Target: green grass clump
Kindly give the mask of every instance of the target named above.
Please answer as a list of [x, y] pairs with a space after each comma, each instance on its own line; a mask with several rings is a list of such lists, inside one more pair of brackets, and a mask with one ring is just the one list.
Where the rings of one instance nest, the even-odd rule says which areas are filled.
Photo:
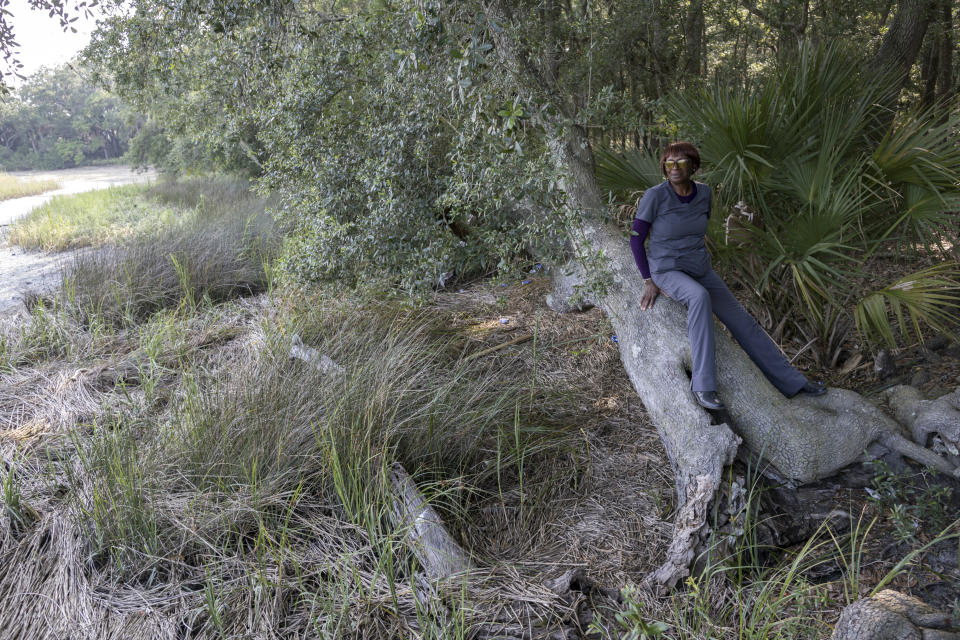
[[143, 321], [158, 310], [174, 307], [194, 309], [201, 303], [215, 303], [264, 291], [270, 283], [269, 250], [249, 234], [250, 226], [240, 220], [226, 225], [197, 223], [120, 246], [110, 246], [95, 252], [80, 255], [66, 268], [66, 290], [73, 307], [84, 317], [97, 316], [113, 326], [129, 326]]
[[[393, 463], [403, 463], [454, 534], [469, 547], [481, 505], [513, 514], [515, 496], [533, 496], [551, 481], [537, 476], [537, 469], [571, 480], [578, 468], [577, 444], [583, 440], [567, 393], [537, 387], [526, 370], [466, 357], [475, 346], [465, 334], [443, 330], [442, 319], [395, 304], [275, 295], [252, 303], [230, 300], [271, 288], [269, 262], [279, 237], [263, 201], [231, 181], [196, 180], [143, 191], [141, 200], [188, 214], [173, 225], [80, 252], [65, 269], [64, 288], [54, 300], [38, 300], [26, 329], [6, 335], [0, 350], [8, 371], [25, 362], [71, 360], [63, 393], [84, 397], [83, 417], [59, 443], [69, 464], [47, 466], [47, 485], [63, 486], [65, 505], [78, 530], [83, 565], [106, 581], [159, 601], [177, 602], [178, 613], [200, 636], [241, 637], [274, 634], [387, 637], [464, 637], [477, 620], [495, 610], [487, 588], [455, 584], [425, 599], [416, 590], [417, 561], [394, 518], [390, 473]], [[293, 332], [343, 367], [341, 374], [324, 374], [288, 356]], [[511, 527], [526, 528], [533, 517], [554, 507], [528, 497]], [[69, 416], [71, 399], [58, 399], [57, 415]], [[511, 574], [497, 580], [520, 580]]]
[[[271, 260], [279, 243], [279, 234], [267, 209], [267, 200], [250, 195], [244, 182], [221, 179], [198, 179], [176, 186], [179, 200], [164, 195], [175, 187], [165, 186], [134, 191], [119, 198], [155, 222], [155, 228], [141, 228], [121, 242], [111, 243], [78, 254], [64, 269], [63, 303], [86, 322], [95, 319], [114, 327], [133, 326], [146, 320], [157, 311], [170, 308], [197, 309], [200, 304], [213, 304], [238, 297], [253, 295], [269, 288], [272, 282]], [[209, 197], [212, 186], [216, 187], [214, 197]]]
[[30, 249], [56, 251], [115, 243], [173, 226], [183, 218], [183, 213], [170, 206], [159, 206], [143, 198], [143, 186], [127, 185], [77, 194], [58, 196], [24, 216], [10, 227], [8, 239], [11, 243]]
[[26, 180], [13, 176], [4, 173], [0, 173], [0, 201], [34, 195], [36, 195], [59, 188], [59, 183], [55, 180]]

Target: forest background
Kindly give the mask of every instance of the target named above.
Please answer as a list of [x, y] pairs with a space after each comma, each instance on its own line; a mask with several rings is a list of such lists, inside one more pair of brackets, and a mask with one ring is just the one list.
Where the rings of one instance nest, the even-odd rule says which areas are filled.
[[43, 68], [32, 74], [10, 90], [0, 103], [0, 169], [8, 171], [29, 170], [48, 170], [120, 162], [128, 150], [130, 140], [140, 128], [143, 118], [117, 97], [98, 87], [75, 66], [64, 65], [53, 68]]

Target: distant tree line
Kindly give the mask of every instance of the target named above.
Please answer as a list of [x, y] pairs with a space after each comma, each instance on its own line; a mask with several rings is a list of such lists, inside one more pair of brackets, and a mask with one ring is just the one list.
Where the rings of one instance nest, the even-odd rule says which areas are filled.
[[0, 170], [59, 169], [119, 160], [128, 150], [131, 137], [141, 128], [143, 119], [119, 98], [94, 85], [69, 66], [43, 68], [28, 78], [0, 102]]

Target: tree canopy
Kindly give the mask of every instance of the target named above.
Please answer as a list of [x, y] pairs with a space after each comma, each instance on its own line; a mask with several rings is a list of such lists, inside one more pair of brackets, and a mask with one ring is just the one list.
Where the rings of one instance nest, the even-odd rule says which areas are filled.
[[67, 65], [53, 69], [42, 69], [31, 76], [0, 104], [0, 167], [9, 170], [66, 168], [95, 162], [120, 159], [126, 152], [129, 140], [140, 125], [140, 117], [118, 98], [100, 89]]
[[[298, 279], [389, 280], [412, 290], [479, 273], [504, 272], [562, 249], [571, 215], [563, 171], [549, 145], [551, 128], [562, 122], [579, 128], [600, 159], [600, 174], [612, 202], [628, 204], [649, 178], [651, 162], [622, 154], [652, 154], [668, 139], [687, 137], [701, 145], [724, 211], [739, 202], [761, 211], [770, 224], [755, 246], [768, 262], [747, 266], [729, 261], [768, 309], [778, 305], [763, 294], [764, 282], [781, 281], [787, 268], [811, 330], [824, 334], [825, 319], [848, 293], [828, 285], [844, 270], [832, 250], [851, 246], [847, 227], [828, 224], [832, 237], [787, 238], [815, 183], [860, 220], [866, 210], [891, 212], [887, 225], [862, 236], [861, 257], [871, 254], [877, 242], [899, 238], [944, 241], [955, 202], [957, 164], [947, 141], [922, 158], [903, 159], [911, 143], [954, 140], [957, 119], [950, 116], [956, 77], [953, 3], [943, 0], [866, 0], [840, 5], [816, 0], [685, 2], [672, 5], [648, 1], [544, 2], [335, 1], [305, 4], [281, 0], [234, 2], [137, 0], [113, 4], [86, 53], [94, 78], [150, 116], [131, 146], [134, 159], [176, 170], [218, 167], [258, 177], [262, 187], [280, 195], [280, 212], [289, 224], [285, 271]], [[88, 9], [85, 3], [37, 3], [61, 16]], [[631, 184], [623, 172], [631, 162], [646, 166], [647, 176]], [[914, 159], [930, 174], [904, 178], [900, 167]], [[864, 307], [859, 317], [864, 328], [878, 319]], [[800, 162], [809, 155], [820, 159], [819, 169]], [[818, 154], [826, 145], [838, 148], [834, 154]]]

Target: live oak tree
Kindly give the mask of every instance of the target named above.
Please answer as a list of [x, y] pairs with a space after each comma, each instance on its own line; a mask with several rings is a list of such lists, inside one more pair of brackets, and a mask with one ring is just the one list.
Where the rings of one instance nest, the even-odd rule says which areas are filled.
[[[730, 408], [722, 424], [714, 424], [688, 393], [690, 360], [682, 310], [674, 302], [659, 302], [652, 311], [642, 312], [637, 305], [643, 285], [618, 230], [603, 220], [604, 201], [594, 178], [593, 156], [573, 91], [563, 85], [563, 55], [573, 47], [535, 37], [535, 32], [557, 32], [558, 16], [549, 16], [547, 25], [536, 23], [534, 10], [524, 14], [518, 4], [493, 2], [482, 6], [500, 59], [521, 86], [529, 87], [536, 100], [550, 105], [537, 111], [558, 173], [562, 178], [568, 206], [579, 213], [569, 227], [572, 250], [581, 266], [578, 275], [585, 281], [594, 280], [597, 262], [610, 271], [593, 287], [594, 301], [606, 311], [617, 333], [623, 364], [660, 433], [675, 473], [679, 506], [673, 543], [664, 564], [650, 579], [670, 586], [685, 575], [698, 547], [698, 537], [725, 465], [732, 462], [741, 440], [751, 452], [766, 459], [781, 478], [804, 483], [828, 476], [857, 459], [863, 450], [876, 443], [889, 447], [950, 474], [957, 466], [904, 439], [893, 421], [855, 393], [834, 388], [825, 398], [783, 398], [758, 372], [738, 349], [725, 339], [718, 348], [720, 391]], [[570, 277], [559, 278], [552, 302], [556, 309], [570, 309]], [[588, 256], [603, 256], [599, 262]]]
[[80, 165], [93, 161], [120, 158], [127, 150], [129, 140], [139, 125], [139, 116], [116, 97], [93, 85], [72, 68], [63, 66], [53, 69], [42, 69], [29, 77], [0, 104], [0, 166], [8, 170], [33, 169], [56, 169]]
[[[389, 277], [411, 288], [435, 286], [456, 275], [510, 266], [522, 256], [533, 254], [556, 265], [557, 285], [550, 304], [563, 311], [591, 302], [605, 310], [617, 334], [624, 367], [659, 432], [675, 472], [678, 508], [674, 538], [662, 567], [649, 579], [670, 586], [683, 577], [704, 541], [706, 517], [724, 469], [740, 450], [765, 459], [770, 474], [798, 484], [825, 477], [854, 462], [871, 445], [896, 450], [949, 474], [956, 466], [900, 435], [895, 422], [857, 394], [835, 388], [823, 398], [783, 399], [729, 339], [718, 339], [720, 393], [731, 409], [718, 423], [692, 400], [684, 312], [676, 303], [660, 299], [651, 311], [639, 312], [641, 280], [594, 177], [594, 144], [652, 143], [673, 133], [667, 125], [656, 126], [657, 101], [673, 89], [697, 83], [707, 73], [731, 77], [761, 54], [757, 42], [731, 42], [733, 56], [720, 64], [711, 58], [703, 29], [709, 8], [692, 2], [683, 12], [650, 2], [466, 2], [336, 3], [306, 7], [292, 2], [140, 2], [101, 33], [92, 51], [122, 94], [140, 104], [156, 102], [177, 137], [203, 141], [204, 157], [245, 158], [268, 187], [280, 193], [293, 230], [287, 248], [287, 271], [304, 279]], [[775, 26], [777, 54], [786, 58], [794, 36], [816, 28], [855, 29], [817, 20], [817, 13], [772, 15], [765, 4], [750, 4], [751, 16]], [[903, 0], [876, 56], [909, 68], [919, 46], [908, 14], [917, 4]], [[719, 3], [711, 10], [740, 16], [737, 3]]]

